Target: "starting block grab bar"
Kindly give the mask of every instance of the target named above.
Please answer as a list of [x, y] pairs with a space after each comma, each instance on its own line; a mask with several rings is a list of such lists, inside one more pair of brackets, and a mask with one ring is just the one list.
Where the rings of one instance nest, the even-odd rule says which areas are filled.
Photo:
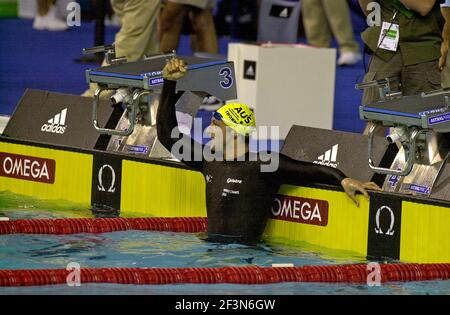
[[387, 175], [406, 176], [411, 173], [412, 170], [416, 161], [416, 157], [417, 139], [423, 134], [425, 134], [431, 130], [426, 129], [410, 128], [410, 135], [408, 143], [405, 152], [405, 164], [403, 169], [398, 170], [394, 170], [389, 168], [377, 167], [374, 162], [373, 158], [374, 138], [376, 131], [383, 125], [380, 123], [374, 123], [369, 130], [368, 158], [368, 160], [370, 169], [375, 172], [380, 174]]
[[137, 109], [139, 105], [141, 98], [152, 93], [151, 91], [145, 90], [137, 90], [133, 93], [132, 97], [132, 101], [129, 112], [129, 119], [130, 123], [129, 127], [125, 130], [121, 130], [102, 128], [99, 126], [98, 119], [98, 111], [101, 93], [108, 90], [116, 90], [111, 88], [99, 87], [96, 91], [94, 95], [92, 118], [93, 126], [99, 133], [114, 136], [128, 136], [132, 134], [134, 130], [136, 122], [137, 114]]

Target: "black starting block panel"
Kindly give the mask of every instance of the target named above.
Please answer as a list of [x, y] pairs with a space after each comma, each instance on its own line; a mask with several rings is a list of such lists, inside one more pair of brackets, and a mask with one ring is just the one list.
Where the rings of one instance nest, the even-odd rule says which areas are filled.
[[[236, 99], [236, 89], [234, 73], [234, 63], [223, 60], [193, 57], [177, 56], [177, 58], [184, 60], [188, 67], [188, 74], [177, 82], [177, 90], [185, 91], [188, 90], [208, 93], [224, 100]], [[111, 88], [129, 87], [147, 90], [161, 90], [163, 82], [162, 70], [167, 62], [168, 56], [161, 56], [141, 61], [112, 65], [89, 70], [88, 69], [86, 74], [88, 83], [94, 83]]]
[[440, 95], [425, 97], [418, 95], [406, 96], [400, 98], [378, 102], [364, 106], [360, 106], [360, 116], [362, 120], [381, 121], [385, 126], [398, 125], [404, 125], [410, 127], [414, 126], [426, 129], [432, 129], [438, 132], [450, 132], [450, 109], [446, 107], [445, 95]]
[[[16, 139], [47, 143], [86, 149], [94, 149], [100, 136], [91, 124], [92, 112], [92, 99], [75, 95], [70, 95], [45, 91], [28, 89], [22, 97], [8, 123], [2, 135]], [[102, 126], [107, 124], [113, 115], [115, 109], [107, 102], [100, 102], [98, 114], [99, 122]]]
[[[368, 137], [360, 134], [299, 126], [293, 126], [287, 136], [281, 152], [286, 155], [294, 159], [298, 160], [331, 167], [339, 169], [348, 176], [365, 182], [370, 181], [375, 181], [381, 185], [384, 178], [379, 178], [371, 170], [368, 165], [368, 154], [367, 147]], [[397, 152], [396, 147], [388, 144], [387, 140], [383, 137], [375, 137], [374, 154], [374, 159], [377, 165], [385, 167], [391, 164]]]

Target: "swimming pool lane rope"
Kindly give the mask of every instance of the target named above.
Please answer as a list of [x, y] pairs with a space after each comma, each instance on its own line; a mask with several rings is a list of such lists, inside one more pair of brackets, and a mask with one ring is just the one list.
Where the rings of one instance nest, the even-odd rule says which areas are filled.
[[164, 231], [194, 233], [205, 232], [207, 228], [207, 219], [200, 217], [194, 217], [190, 218], [79, 218], [57, 219], [42, 219], [22, 220], [0, 221], [0, 234], [55, 234], [53, 235], [64, 234], [93, 233], [102, 233], [133, 230], [156, 231]]
[[[92, 268], [79, 269], [79, 285], [90, 283], [103, 283], [145, 285], [180, 284], [242, 284], [251, 285], [287, 282], [311, 282], [334, 283], [363, 284], [376, 280], [372, 275], [365, 264], [289, 267], [278, 268], [249, 266], [237, 267], [209, 268]], [[435, 280], [450, 280], [450, 264], [380, 264], [379, 279], [380, 283]], [[74, 283], [76, 276], [73, 272], [63, 269], [32, 269], [28, 270], [0, 270], [0, 287], [38, 286]]]
[[[288, 267], [279, 268], [250, 266], [214, 268], [92, 268], [80, 269], [80, 283], [106, 283], [144, 285], [171, 284], [217, 284], [221, 283], [238, 284], [264, 284], [286, 282], [319, 282], [342, 283], [367, 283], [368, 278], [380, 275], [380, 282], [392, 282], [438, 280], [450, 280], [450, 264], [380, 264], [379, 274], [365, 264], [352, 264], [348, 265], [339, 265]], [[207, 230], [207, 218], [142, 218], [48, 219], [18, 220], [0, 222], [0, 234], [13, 234], [17, 233], [36, 234], [56, 234], [101, 233], [132, 230], [184, 232], [191, 233], [203, 232]], [[0, 286], [31, 286], [65, 284], [73, 272], [65, 269], [31, 269], [29, 270], [0, 270]]]

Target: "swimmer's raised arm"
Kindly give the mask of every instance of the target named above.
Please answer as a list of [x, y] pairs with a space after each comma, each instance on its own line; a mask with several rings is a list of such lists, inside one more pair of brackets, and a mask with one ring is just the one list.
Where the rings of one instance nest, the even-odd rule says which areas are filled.
[[[178, 129], [175, 106], [180, 97], [176, 92], [176, 80], [177, 80], [185, 76], [187, 72], [187, 67], [183, 60], [174, 58], [169, 61], [163, 70], [164, 83], [161, 95], [160, 102], [157, 113], [157, 131], [158, 139], [168, 151], [172, 153], [177, 158], [190, 167], [196, 170], [201, 171], [203, 167], [203, 161], [198, 161], [194, 155], [195, 150], [202, 150], [199, 152], [203, 152], [203, 146], [189, 137], [181, 133]], [[175, 144], [180, 144], [182, 153], [177, 149], [173, 150]], [[173, 130], [179, 136], [174, 138], [173, 139], [172, 134]], [[188, 154], [183, 150], [189, 150]]]

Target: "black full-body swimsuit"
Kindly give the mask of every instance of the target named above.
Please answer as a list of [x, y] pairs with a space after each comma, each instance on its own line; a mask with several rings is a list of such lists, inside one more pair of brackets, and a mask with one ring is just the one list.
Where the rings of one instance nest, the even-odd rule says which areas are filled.
[[174, 139], [171, 136], [172, 130], [178, 126], [175, 109], [175, 105], [180, 95], [176, 95], [176, 82], [165, 80], [157, 116], [157, 131], [160, 142], [170, 151], [177, 141], [188, 141], [191, 148], [187, 155], [191, 157], [189, 161], [181, 156], [186, 156], [186, 152], [181, 151], [179, 158], [186, 165], [194, 170], [202, 173], [206, 182], [206, 201], [208, 221], [208, 239], [213, 241], [228, 242], [254, 243], [260, 240], [270, 214], [274, 198], [282, 184], [319, 183], [339, 185], [346, 176], [339, 170], [311, 163], [294, 160], [279, 153], [279, 166], [276, 172], [261, 172], [261, 159], [250, 160], [248, 155], [245, 161], [214, 161], [210, 162], [203, 159], [199, 161], [194, 161], [194, 150], [203, 150], [203, 145], [184, 135]]

